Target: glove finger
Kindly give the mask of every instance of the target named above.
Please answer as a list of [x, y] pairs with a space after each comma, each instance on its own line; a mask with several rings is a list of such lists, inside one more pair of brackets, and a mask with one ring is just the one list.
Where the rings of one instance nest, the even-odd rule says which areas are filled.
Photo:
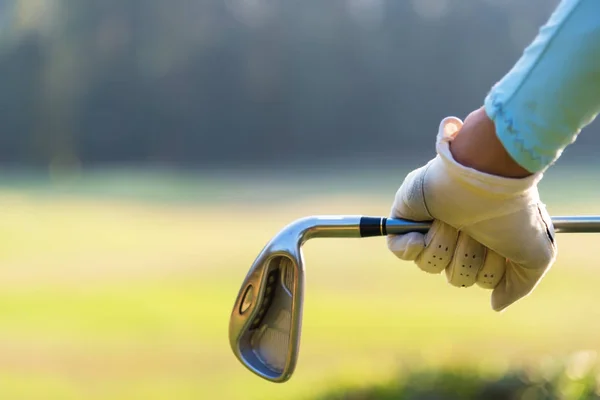
[[458, 235], [458, 231], [454, 228], [447, 224], [436, 219], [425, 237], [425, 248], [420, 255], [416, 258], [415, 262], [420, 269], [426, 272], [438, 274], [442, 272], [449, 264], [455, 251], [456, 244]]
[[477, 285], [486, 289], [494, 289], [499, 283], [504, 276], [506, 269], [506, 259], [491, 249], [487, 249], [485, 260], [477, 276]]
[[391, 235], [387, 236], [387, 241], [388, 249], [398, 257], [403, 260], [412, 261], [416, 259], [425, 247], [425, 237], [423, 234], [415, 232], [411, 232], [403, 235]]
[[505, 274], [492, 293], [492, 309], [500, 311], [532, 292], [549, 269], [555, 260], [557, 252], [551, 218], [543, 205], [537, 205], [537, 222], [531, 224], [531, 228], [523, 232], [531, 238], [536, 238], [529, 241], [522, 251], [522, 262], [517, 262], [512, 258], [507, 260]]
[[482, 266], [486, 255], [486, 248], [481, 244], [473, 239], [468, 235], [461, 231], [458, 235], [456, 247], [452, 261], [446, 270], [447, 281], [452, 285], [458, 287], [469, 287], [476, 283], [478, 273]]
[[508, 259], [506, 265], [506, 270], [504, 276], [492, 292], [492, 308], [496, 311], [501, 311], [518, 300], [527, 295], [535, 288], [547, 270], [543, 268], [528, 268], [520, 265]]

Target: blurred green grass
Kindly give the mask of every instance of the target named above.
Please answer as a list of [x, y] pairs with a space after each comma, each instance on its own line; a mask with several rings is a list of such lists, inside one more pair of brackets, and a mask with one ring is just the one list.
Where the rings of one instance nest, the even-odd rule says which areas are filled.
[[[331, 188], [326, 180], [230, 179], [245, 184], [213, 186], [207, 180], [159, 175], [138, 180], [139, 176], [122, 173], [116, 179], [87, 177], [56, 183], [27, 183], [25, 178], [0, 181], [0, 355], [0, 398], [21, 399], [222, 399], [312, 399], [334, 388], [365, 386], [394, 379], [399, 366], [436, 367], [468, 365], [492, 373], [585, 349], [600, 348], [600, 274], [595, 249], [600, 238], [595, 235], [559, 235], [560, 258], [534, 294], [502, 314], [491, 312], [488, 292], [474, 287], [463, 291], [446, 285], [443, 276], [426, 275], [388, 253], [383, 238], [314, 240], [306, 245], [307, 283], [301, 352], [297, 372], [289, 383], [278, 385], [259, 380], [238, 364], [228, 347], [227, 333], [229, 313], [242, 279], [260, 249], [278, 230], [295, 218], [313, 214], [387, 214], [398, 178], [388, 175], [361, 191], [361, 176], [340, 178]], [[542, 192], [552, 214], [590, 213], [599, 212], [594, 200], [598, 186], [559, 174], [546, 180]], [[202, 189], [212, 194], [202, 199]], [[110, 183], [113, 192], [101, 189]]]

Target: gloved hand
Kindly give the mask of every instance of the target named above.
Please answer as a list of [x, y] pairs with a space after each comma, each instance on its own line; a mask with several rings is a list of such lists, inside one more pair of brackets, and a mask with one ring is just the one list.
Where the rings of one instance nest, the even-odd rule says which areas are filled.
[[390, 217], [421, 221], [434, 221], [428, 234], [412, 233], [401, 235], [391, 235], [387, 237], [388, 248], [400, 259], [414, 261], [419, 268], [429, 273], [438, 274], [444, 270], [449, 283], [458, 287], [469, 287], [475, 284], [487, 289], [492, 289], [491, 303], [493, 310], [500, 311], [531, 292], [554, 262], [557, 252], [553, 226], [544, 204], [540, 201], [537, 185], [542, 178], [542, 173], [518, 179], [508, 178], [488, 174], [463, 166], [454, 160], [449, 144], [460, 131], [463, 123], [459, 118], [448, 117], [441, 122], [436, 142], [437, 156], [423, 167], [413, 171], [407, 176], [396, 194]]

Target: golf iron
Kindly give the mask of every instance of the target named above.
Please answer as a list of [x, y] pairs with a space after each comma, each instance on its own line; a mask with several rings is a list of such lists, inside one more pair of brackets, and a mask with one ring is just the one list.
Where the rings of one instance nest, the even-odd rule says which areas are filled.
[[[229, 338], [232, 349], [239, 361], [251, 371], [264, 379], [274, 382], [285, 382], [292, 376], [297, 362], [301, 332], [305, 269], [301, 247], [307, 240], [315, 238], [359, 238], [397, 234], [403, 234], [414, 231], [425, 232], [429, 229], [430, 223], [380, 217], [369, 217], [357, 215], [331, 215], [329, 216], [311, 216], [294, 221], [283, 229], [266, 245], [252, 265], [241, 287], [231, 314], [229, 326]], [[551, 218], [556, 233], [600, 232], [600, 216], [566, 216]]]

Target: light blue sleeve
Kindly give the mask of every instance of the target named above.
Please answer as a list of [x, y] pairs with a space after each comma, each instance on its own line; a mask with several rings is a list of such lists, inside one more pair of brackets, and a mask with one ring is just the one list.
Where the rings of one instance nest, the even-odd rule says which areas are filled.
[[491, 90], [486, 97], [484, 105], [487, 114], [495, 124], [498, 138], [515, 161], [531, 172], [538, 172], [545, 169], [558, 159], [565, 147], [574, 142], [581, 129], [592, 122], [600, 111], [600, 0], [563, 0], [515, 65]]

